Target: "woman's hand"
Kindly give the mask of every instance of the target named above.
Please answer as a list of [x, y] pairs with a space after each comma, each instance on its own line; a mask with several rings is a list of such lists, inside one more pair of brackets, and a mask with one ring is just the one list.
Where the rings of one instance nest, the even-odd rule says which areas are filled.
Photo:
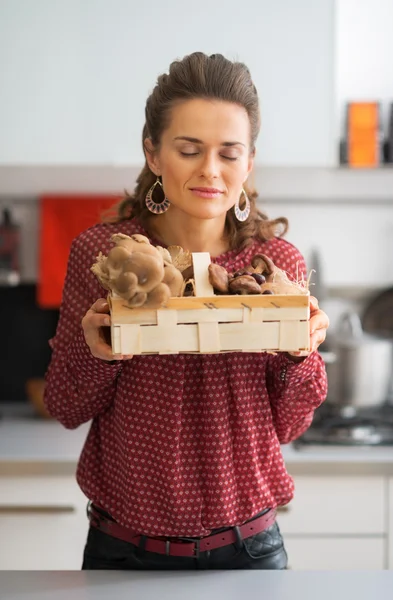
[[101, 298], [96, 301], [86, 313], [81, 322], [84, 334], [85, 340], [93, 356], [106, 361], [120, 360], [132, 358], [132, 355], [117, 355], [113, 354], [111, 346], [108, 342], [110, 340], [108, 327], [110, 327], [109, 305], [105, 299]]
[[318, 301], [315, 297], [311, 296], [310, 299], [310, 351], [290, 352], [286, 353], [292, 357], [306, 357], [312, 352], [316, 351], [321, 344], [325, 341], [327, 330], [329, 326], [329, 319], [326, 313], [318, 308]]

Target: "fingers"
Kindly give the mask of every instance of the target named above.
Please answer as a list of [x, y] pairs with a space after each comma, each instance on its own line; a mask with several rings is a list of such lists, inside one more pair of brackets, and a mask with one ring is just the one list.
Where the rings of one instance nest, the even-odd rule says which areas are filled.
[[308, 356], [311, 352], [315, 352], [321, 344], [325, 341], [327, 330], [329, 326], [329, 319], [325, 312], [318, 308], [318, 302], [316, 298], [310, 297], [311, 318], [310, 319], [310, 351], [289, 352], [290, 356], [301, 357]]
[[329, 319], [327, 315], [322, 310], [317, 310], [317, 312], [311, 317], [310, 322], [310, 345], [311, 351], [314, 351], [325, 341], [326, 337], [327, 330], [329, 326]]
[[109, 306], [108, 302], [104, 299], [100, 298], [93, 304], [90, 310], [94, 312], [101, 313], [109, 313]]
[[130, 359], [134, 356], [128, 355], [114, 354], [110, 342], [110, 334], [105, 329], [111, 326], [111, 321], [109, 313], [109, 306], [107, 301], [101, 298], [96, 301], [86, 313], [82, 320], [82, 324], [85, 340], [90, 349], [92, 355], [97, 358], [107, 361], [122, 360]]

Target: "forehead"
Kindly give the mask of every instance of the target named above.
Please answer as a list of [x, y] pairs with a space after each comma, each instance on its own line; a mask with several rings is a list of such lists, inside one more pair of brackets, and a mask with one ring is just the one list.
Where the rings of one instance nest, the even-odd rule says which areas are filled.
[[240, 105], [224, 101], [204, 99], [194, 99], [181, 102], [172, 107], [168, 127], [163, 134], [163, 138], [172, 139], [178, 136], [185, 136], [199, 139], [205, 143], [220, 143], [230, 141], [238, 141], [248, 145], [250, 136], [250, 123], [246, 110]]

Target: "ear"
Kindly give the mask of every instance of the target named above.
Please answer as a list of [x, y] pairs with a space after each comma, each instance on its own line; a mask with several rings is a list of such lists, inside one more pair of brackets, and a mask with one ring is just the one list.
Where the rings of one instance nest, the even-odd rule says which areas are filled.
[[144, 151], [146, 160], [151, 171], [157, 176], [161, 175], [160, 163], [157, 152], [150, 138], [146, 138], [144, 142]]
[[248, 164], [247, 177], [249, 176], [252, 170], [254, 165], [254, 161], [256, 153], [256, 149], [254, 148], [250, 153], [248, 161]]

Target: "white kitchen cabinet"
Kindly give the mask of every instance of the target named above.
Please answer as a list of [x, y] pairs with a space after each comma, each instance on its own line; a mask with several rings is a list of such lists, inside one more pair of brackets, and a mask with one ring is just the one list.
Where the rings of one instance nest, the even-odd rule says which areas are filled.
[[280, 515], [280, 527], [283, 533], [292, 534], [336, 534], [340, 535], [351, 534], [368, 534], [379, 535], [384, 534], [386, 528], [384, 511], [385, 503], [385, 482], [382, 476], [300, 476], [295, 478], [295, 497]]
[[388, 498], [385, 478], [381, 476], [300, 476], [295, 478], [295, 497], [289, 505], [279, 510], [278, 522], [285, 541], [289, 557], [289, 564], [292, 569], [383, 569], [386, 564], [386, 540], [387, 532], [386, 509]]
[[312, 536], [305, 538], [286, 536], [285, 543], [288, 555], [288, 565], [290, 569], [297, 570], [378, 570], [384, 569], [385, 547], [385, 537], [339, 537], [325, 538], [317, 536]]
[[[393, 569], [393, 520], [387, 517], [393, 514], [393, 479], [381, 476], [310, 476], [295, 477], [296, 494], [294, 500], [279, 513], [278, 520], [288, 552], [290, 568], [297, 570], [360, 569]], [[26, 476], [0, 476], [0, 570], [80, 570], [84, 546], [88, 529], [86, 514], [87, 500], [79, 488], [73, 476], [30, 475]]]
[[0, 570], [77, 570], [81, 568], [83, 551], [88, 528], [86, 513], [87, 499], [80, 490], [73, 476], [32, 476], [8, 477], [0, 477]]
[[393, 477], [390, 477], [388, 482], [389, 496], [389, 500], [388, 505], [386, 510], [387, 522], [388, 537], [387, 554], [387, 568], [393, 571]]

